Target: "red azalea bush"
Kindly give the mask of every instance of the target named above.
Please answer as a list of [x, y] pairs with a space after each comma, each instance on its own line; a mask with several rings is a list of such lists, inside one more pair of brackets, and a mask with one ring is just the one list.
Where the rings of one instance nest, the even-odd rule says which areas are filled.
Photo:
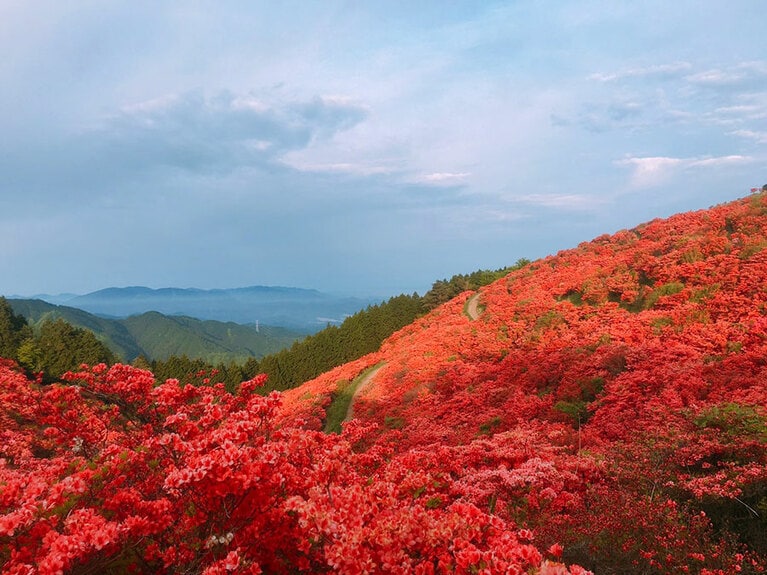
[[243, 383], [235, 396], [226, 392], [221, 384], [207, 387], [183, 386], [173, 379], [157, 385], [149, 372], [122, 365], [96, 367], [68, 376], [68, 384], [40, 387], [7, 364], [0, 367], [0, 416], [2, 424], [0, 455], [0, 557], [3, 573], [273, 573], [586, 573], [577, 567], [568, 569], [532, 546], [532, 534], [467, 502], [449, 498], [449, 481], [432, 493], [437, 475], [419, 469], [417, 460], [390, 459], [385, 451], [356, 452], [354, 446], [366, 431], [352, 424], [342, 436], [273, 425], [281, 396], [276, 392], [264, 397], [254, 393], [264, 377]]

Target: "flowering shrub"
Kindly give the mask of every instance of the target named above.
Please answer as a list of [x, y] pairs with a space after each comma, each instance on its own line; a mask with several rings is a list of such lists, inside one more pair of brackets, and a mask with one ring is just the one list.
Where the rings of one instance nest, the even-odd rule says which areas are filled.
[[339, 436], [273, 425], [281, 397], [275, 392], [265, 397], [254, 393], [264, 377], [242, 383], [237, 394], [228, 394], [220, 383], [209, 387], [183, 386], [173, 379], [156, 386], [150, 372], [118, 364], [107, 370], [103, 365], [68, 376], [69, 385], [38, 386], [6, 363], [0, 367], [0, 416], [3, 430], [0, 451], [0, 559], [3, 573], [133, 572], [254, 573], [472, 573], [480, 571], [511, 573], [585, 573], [576, 567], [569, 570], [532, 546], [532, 536], [468, 503], [448, 500], [447, 486], [431, 497], [415, 497], [411, 486], [435, 483], [435, 476], [389, 463], [374, 450], [357, 454], [352, 446], [368, 431], [352, 424]]

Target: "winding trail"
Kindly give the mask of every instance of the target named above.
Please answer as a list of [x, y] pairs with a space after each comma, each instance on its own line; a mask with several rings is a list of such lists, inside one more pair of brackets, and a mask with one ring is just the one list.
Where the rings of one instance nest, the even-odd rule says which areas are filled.
[[378, 372], [386, 364], [381, 364], [370, 371], [358, 384], [347, 409], [346, 415], [344, 421], [350, 421], [353, 417], [353, 412], [354, 406], [359, 395], [371, 384], [373, 379]]
[[466, 301], [465, 312], [469, 319], [474, 320], [478, 319], [480, 314], [479, 305], [479, 298], [480, 294], [478, 292], [474, 294]]
[[[359, 395], [369, 387], [379, 370], [387, 364], [384, 363], [374, 368], [359, 382], [349, 403], [344, 421], [350, 421], [353, 417], [354, 407]], [[478, 292], [471, 296], [466, 302], [464, 313], [468, 316], [470, 320], [477, 320], [481, 312], [479, 306], [480, 293]]]

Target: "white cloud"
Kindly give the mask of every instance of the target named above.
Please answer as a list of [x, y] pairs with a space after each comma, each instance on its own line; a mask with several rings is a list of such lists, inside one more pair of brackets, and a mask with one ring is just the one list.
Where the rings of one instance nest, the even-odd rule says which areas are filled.
[[545, 207], [564, 209], [590, 209], [596, 206], [604, 203], [604, 199], [582, 194], [564, 194], [530, 194], [513, 197], [513, 201], [521, 203]]
[[438, 172], [434, 173], [419, 175], [409, 180], [414, 183], [439, 186], [453, 186], [466, 184], [471, 173], [467, 172], [459, 172], [455, 173], [449, 172]]
[[713, 68], [686, 76], [686, 81], [696, 85], [717, 87], [737, 85], [755, 81], [762, 80], [767, 76], [767, 62], [763, 61], [753, 61], [749, 62], [742, 62], [733, 66], [724, 69], [718, 68]]
[[305, 163], [287, 160], [282, 163], [300, 172], [316, 173], [339, 174], [345, 174], [359, 176], [368, 176], [392, 174], [395, 170], [391, 167], [380, 165], [376, 165], [365, 163], [339, 162], [340, 163]]
[[728, 155], [730, 156], [725, 156], [709, 158], [696, 159], [688, 160], [686, 167], [694, 167], [703, 166], [707, 167], [714, 166], [720, 166], [738, 164], [743, 164], [753, 162], [755, 159], [749, 156], [735, 155]]
[[654, 65], [645, 67], [631, 68], [611, 73], [595, 73], [589, 76], [589, 79], [601, 82], [610, 82], [630, 78], [641, 78], [650, 76], [659, 77], [678, 77], [680, 73], [689, 71], [693, 66], [687, 62], [677, 62], [677, 63]]
[[755, 95], [748, 99], [754, 103], [747, 103], [717, 108], [714, 112], [718, 117], [722, 118], [725, 122], [729, 121], [752, 122], [767, 119], [767, 93], [762, 95], [763, 102], [758, 100]]
[[[683, 210], [716, 202], [733, 189], [727, 185], [763, 165], [767, 90], [764, 61], [744, 62], [763, 52], [763, 34], [753, 10], [760, 0], [733, 0], [725, 6], [694, 11], [676, 3], [615, 3], [607, 10], [604, 0], [579, 0], [573, 3], [506, 2], [392, 3], [303, 2], [300, 10], [283, 3], [224, 3], [213, 11], [204, 3], [121, 2], [109, 8], [91, 0], [37, 3], [5, 0], [0, 9], [0, 83], [7, 88], [0, 93], [0, 220], [41, 213], [40, 205], [68, 220], [52, 233], [27, 234], [28, 245], [40, 241], [38, 249], [11, 260], [3, 253], [8, 286], [38, 269], [62, 272], [39, 274], [39, 291], [56, 290], [50, 281], [81, 281], [103, 260], [103, 271], [120, 270], [120, 279], [137, 282], [149, 266], [173, 283], [201, 281], [200, 252], [218, 268], [205, 275], [236, 286], [252, 282], [337, 281], [374, 285], [389, 277], [406, 278], [409, 267], [428, 281], [439, 257], [446, 272], [473, 268], [480, 253], [501, 263], [516, 249], [555, 251], [590, 234], [626, 225], [616, 219], [655, 217], [658, 204], [628, 193], [623, 211], [610, 209], [621, 183], [631, 177], [637, 187], [679, 176], [656, 194]], [[694, 203], [683, 184], [696, 185]]]
[[645, 157], [643, 158], [632, 158], [621, 161], [618, 165], [633, 165], [633, 171], [631, 179], [634, 186], [639, 187], [645, 187], [655, 185], [660, 183], [666, 179], [670, 173], [672, 169], [680, 164], [682, 160], [677, 158], [661, 157]]
[[756, 160], [752, 157], [739, 155], [727, 155], [729, 156], [689, 158], [661, 157], [631, 157], [615, 162], [620, 166], [627, 166], [632, 168], [631, 183], [633, 187], [641, 188], [655, 186], [663, 183], [680, 171], [689, 169], [718, 167], [750, 163]]
[[105, 156], [122, 158], [138, 170], [161, 166], [169, 166], [191, 172], [230, 171], [240, 167], [262, 166], [271, 163], [276, 165], [281, 156], [290, 151], [304, 149], [314, 141], [331, 138], [335, 133], [349, 129], [365, 119], [368, 113], [365, 107], [349, 99], [317, 96], [311, 99], [283, 102], [270, 102], [250, 96], [221, 92], [211, 97], [198, 92], [164, 96], [123, 107], [118, 114], [106, 118], [99, 127], [83, 136], [103, 148]]
[[759, 144], [767, 144], [767, 131], [740, 130], [732, 131], [731, 134], [737, 136], [753, 140]]

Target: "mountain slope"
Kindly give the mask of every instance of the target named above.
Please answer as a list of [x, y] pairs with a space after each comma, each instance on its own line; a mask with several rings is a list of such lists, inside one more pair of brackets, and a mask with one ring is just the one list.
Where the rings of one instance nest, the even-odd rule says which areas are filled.
[[95, 334], [118, 356], [127, 362], [141, 355], [146, 355], [146, 351], [138, 344], [124, 325], [117, 321], [99, 317], [82, 310], [67, 306], [51, 304], [41, 300], [33, 299], [7, 299], [15, 313], [23, 316], [33, 325], [48, 321], [53, 321], [60, 318], [74, 326], [89, 329]]
[[284, 420], [299, 418], [319, 430], [336, 396], [364, 370], [383, 362], [372, 383], [356, 398], [354, 416], [378, 426], [364, 441], [401, 454], [420, 453], [422, 467], [451, 476], [448, 499], [461, 498], [535, 530], [538, 544], [563, 543], [566, 559], [603, 573], [677, 572], [695, 566], [694, 572], [733, 572], [738, 546], [744, 544], [758, 564], [767, 551], [763, 535], [766, 526], [767, 470], [767, 194], [760, 193], [729, 204], [659, 220], [597, 239], [538, 261], [480, 290], [481, 315], [474, 321], [462, 313], [469, 291], [388, 338], [379, 351], [325, 374], [284, 395]]
[[299, 332], [268, 326], [241, 325], [210, 320], [204, 321], [186, 317], [169, 317], [156, 312], [152, 312], [121, 319], [102, 318], [76, 308], [52, 305], [40, 300], [20, 300], [8, 299], [15, 313], [25, 316], [33, 324], [61, 318], [73, 325], [91, 330], [125, 361], [131, 361], [140, 355], [150, 360], [166, 359], [172, 355], [186, 355], [213, 363], [245, 360], [250, 357], [260, 358], [289, 346], [303, 335]]
[[151, 350], [151, 359], [166, 359], [171, 356], [185, 355], [191, 358], [201, 358], [210, 363], [234, 361], [244, 361], [250, 357], [260, 358], [266, 355], [275, 353], [289, 346], [301, 336], [296, 332], [284, 328], [265, 326], [242, 325], [231, 322], [221, 322], [210, 320], [203, 321], [183, 316], [166, 316], [156, 312], [150, 312], [134, 316], [119, 321], [128, 331], [142, 349]]

